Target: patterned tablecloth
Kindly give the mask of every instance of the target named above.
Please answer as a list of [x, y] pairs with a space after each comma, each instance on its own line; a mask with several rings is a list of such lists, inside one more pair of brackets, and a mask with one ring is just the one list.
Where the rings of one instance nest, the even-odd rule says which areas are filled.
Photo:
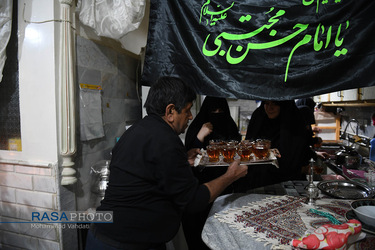
[[[312, 230], [322, 225], [331, 223], [327, 218], [311, 212], [309, 208], [314, 208], [332, 214], [335, 218], [344, 223], [346, 222], [345, 216], [346, 212], [350, 210], [350, 201], [335, 199], [319, 199], [315, 208], [304, 203], [306, 198], [299, 196], [279, 195], [249, 194], [232, 194], [219, 197], [215, 202], [202, 233], [202, 240], [212, 249], [292, 249], [290, 242], [304, 235], [307, 230]], [[375, 238], [372, 238], [370, 244], [375, 244]], [[365, 249], [362, 245], [359, 249]]]

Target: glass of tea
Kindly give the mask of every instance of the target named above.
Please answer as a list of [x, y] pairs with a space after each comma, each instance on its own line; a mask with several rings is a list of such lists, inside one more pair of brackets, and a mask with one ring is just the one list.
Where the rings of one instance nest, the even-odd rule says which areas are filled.
[[209, 141], [209, 145], [215, 145], [218, 149], [220, 154], [222, 155], [222, 147], [226, 144], [225, 141], [218, 139], [214, 139], [216, 140], [211, 140]]
[[258, 160], [263, 160], [268, 158], [269, 156], [269, 150], [271, 146], [271, 142], [269, 140], [259, 139], [255, 141], [252, 146], [253, 152], [255, 156]]
[[238, 153], [241, 158], [241, 161], [250, 161], [250, 156], [252, 152], [252, 148], [251, 144], [247, 144], [243, 143], [244, 144], [240, 144], [238, 149]]
[[222, 147], [222, 153], [224, 158], [224, 162], [231, 163], [229, 162], [233, 162], [235, 154], [236, 154], [236, 144], [228, 143]]
[[218, 162], [220, 158], [218, 157], [220, 157], [220, 153], [219, 146], [215, 145], [208, 145], [206, 148], [207, 154], [209, 158], [209, 162]]

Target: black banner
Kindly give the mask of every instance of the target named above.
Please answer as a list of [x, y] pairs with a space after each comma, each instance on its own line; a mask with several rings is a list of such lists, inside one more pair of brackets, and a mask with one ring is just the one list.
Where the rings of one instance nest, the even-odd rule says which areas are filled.
[[264, 99], [281, 100], [308, 97], [340, 90], [371, 86], [375, 86], [375, 0], [243, 0], [239, 1], [223, 0], [212, 1], [208, 0], [151, 0], [149, 29], [144, 68], [142, 78], [142, 84], [150, 86], [159, 76], [170, 75], [179, 76], [194, 87], [199, 94], [230, 98], [253, 99], [259, 100]]

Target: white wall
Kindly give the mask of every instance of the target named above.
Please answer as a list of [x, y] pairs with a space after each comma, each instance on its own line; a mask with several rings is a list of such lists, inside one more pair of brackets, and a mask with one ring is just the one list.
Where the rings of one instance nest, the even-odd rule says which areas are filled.
[[[62, 231], [58, 227], [46, 228], [32, 228], [30, 223], [14, 223], [21, 221], [31, 221], [31, 215], [33, 211], [57, 211], [61, 209], [59, 196], [58, 157], [56, 94], [57, 81], [55, 59], [55, 37], [56, 27], [62, 23], [50, 22], [38, 24], [29, 24], [24, 21], [23, 12], [26, 20], [39, 22], [55, 19], [55, 7], [59, 5], [59, 0], [18, 0], [19, 77], [19, 85], [21, 128], [22, 152], [0, 150], [0, 221], [12, 223], [0, 223], [0, 249], [62, 249]], [[74, 241], [72, 237], [68, 240]]]
[[55, 19], [54, 12], [54, 7], [55, 1], [47, 0], [29, 1], [31, 0], [18, 0], [19, 16], [18, 20], [19, 30], [19, 79], [20, 101], [22, 152], [8, 151], [0, 150], [0, 161], [30, 162], [39, 164], [43, 166], [52, 163], [56, 163], [58, 158], [57, 139], [56, 88], [55, 79], [55, 51], [54, 42], [55, 22], [50, 22], [39, 24], [28, 24], [24, 22], [23, 15], [23, 10], [25, 5], [25, 20], [40, 21]]

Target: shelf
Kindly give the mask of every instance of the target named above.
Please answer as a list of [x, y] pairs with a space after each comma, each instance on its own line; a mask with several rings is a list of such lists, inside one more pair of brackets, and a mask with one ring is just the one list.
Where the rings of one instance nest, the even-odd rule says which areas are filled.
[[332, 106], [349, 107], [366, 107], [375, 106], [375, 101], [356, 101], [354, 102], [326, 102], [321, 104], [324, 106]]
[[340, 140], [340, 120], [339, 116], [324, 112], [316, 112], [315, 115], [316, 124], [314, 126], [318, 127], [321, 131], [318, 135], [318, 136], [322, 138], [324, 142], [331, 141], [336, 141]]

